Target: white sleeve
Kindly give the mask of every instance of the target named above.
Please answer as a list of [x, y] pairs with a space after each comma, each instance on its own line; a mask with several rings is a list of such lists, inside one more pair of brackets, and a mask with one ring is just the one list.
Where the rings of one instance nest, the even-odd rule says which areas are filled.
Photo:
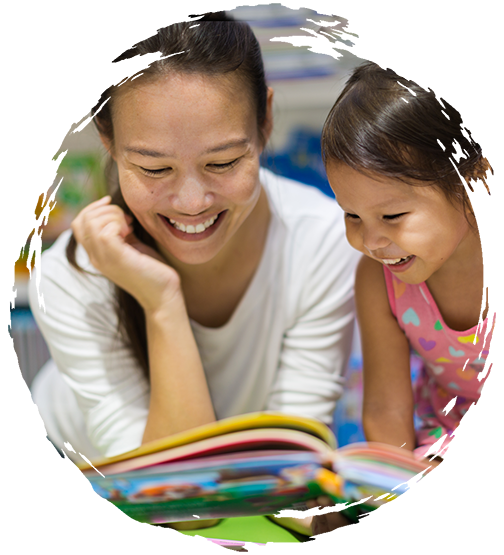
[[344, 374], [351, 350], [354, 326], [354, 309], [353, 292], [355, 268], [360, 255], [347, 244], [341, 217], [337, 213], [335, 219], [329, 227], [312, 221], [310, 226], [301, 226], [292, 241], [292, 262], [286, 282], [287, 295], [286, 304], [295, 309], [284, 337], [277, 375], [269, 399], [267, 409], [316, 418], [331, 426], [336, 402], [343, 390]]
[[102, 276], [98, 277], [79, 272], [69, 265], [63, 249], [49, 250], [42, 257], [40, 290], [46, 308], [39, 306], [35, 275], [29, 282], [29, 301], [36, 321], [48, 345], [52, 357], [63, 378], [75, 395], [77, 403], [84, 417], [87, 433], [93, 446], [105, 456], [112, 456], [138, 447], [141, 443], [148, 413], [149, 389], [148, 381], [127, 347], [119, 338], [112, 294], [112, 284]]

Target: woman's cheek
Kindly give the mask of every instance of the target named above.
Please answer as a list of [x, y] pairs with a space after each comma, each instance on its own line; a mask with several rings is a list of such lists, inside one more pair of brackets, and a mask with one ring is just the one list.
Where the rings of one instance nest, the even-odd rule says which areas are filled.
[[125, 172], [122, 176], [119, 174], [119, 181], [124, 200], [130, 209], [134, 212], [142, 212], [150, 209], [158, 201], [162, 188], [158, 182], [155, 182], [150, 185], [142, 182], [135, 176]]

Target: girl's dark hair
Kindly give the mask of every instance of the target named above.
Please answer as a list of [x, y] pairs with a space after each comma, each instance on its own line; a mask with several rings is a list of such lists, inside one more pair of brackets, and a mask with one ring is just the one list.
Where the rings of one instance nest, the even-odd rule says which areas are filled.
[[[162, 57], [140, 73], [142, 80], [155, 78], [172, 72], [210, 76], [232, 75], [241, 80], [248, 96], [245, 100], [253, 103], [256, 115], [258, 130], [264, 144], [263, 127], [265, 123], [267, 110], [267, 88], [260, 46], [249, 25], [235, 20], [223, 12], [206, 14], [197, 20], [174, 24], [159, 30], [157, 34], [135, 45], [113, 61], [117, 62], [150, 53], [160, 52]], [[136, 299], [117, 286], [115, 291], [116, 309], [120, 333], [148, 378], [149, 372], [147, 342], [144, 312]], [[114, 96], [137, 75], [107, 89], [91, 112], [98, 131], [113, 145], [114, 133], [112, 113]], [[112, 202], [122, 208], [125, 213], [133, 217], [133, 229], [139, 240], [156, 249], [155, 242], [134, 217], [124, 200], [118, 183], [116, 163], [109, 157], [105, 171]], [[72, 266], [82, 271], [76, 260], [77, 241], [72, 235], [67, 247], [67, 257]]]
[[462, 127], [461, 115], [444, 100], [438, 101], [433, 91], [424, 89], [412, 81], [407, 81], [389, 69], [384, 70], [375, 63], [366, 62], [354, 70], [326, 119], [322, 134], [322, 155], [326, 167], [329, 162], [341, 162], [367, 175], [376, 174], [401, 180], [413, 185], [423, 182], [432, 184], [444, 192], [447, 198], [473, 214], [471, 205], [460, 177], [464, 178], [472, 191], [471, 180], [482, 179], [489, 193], [485, 179], [487, 170], [492, 168], [482, 154], [480, 146], [474, 142], [469, 131]]

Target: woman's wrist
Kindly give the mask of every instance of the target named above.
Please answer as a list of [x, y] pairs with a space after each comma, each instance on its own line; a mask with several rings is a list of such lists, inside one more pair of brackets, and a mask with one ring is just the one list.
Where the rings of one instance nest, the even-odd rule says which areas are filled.
[[172, 293], [166, 298], [161, 298], [158, 302], [148, 301], [139, 301], [145, 313], [146, 321], [150, 321], [152, 324], [163, 325], [176, 322], [180, 322], [183, 320], [188, 320], [187, 311], [184, 298], [181, 289]]

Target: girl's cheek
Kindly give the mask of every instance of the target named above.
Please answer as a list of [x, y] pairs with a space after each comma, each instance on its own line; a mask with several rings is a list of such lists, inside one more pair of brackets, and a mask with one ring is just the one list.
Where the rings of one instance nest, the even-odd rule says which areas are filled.
[[360, 240], [360, 237], [356, 230], [351, 228], [347, 223], [346, 226], [346, 235], [348, 243], [355, 249], [363, 253], [363, 249], [362, 240]]

